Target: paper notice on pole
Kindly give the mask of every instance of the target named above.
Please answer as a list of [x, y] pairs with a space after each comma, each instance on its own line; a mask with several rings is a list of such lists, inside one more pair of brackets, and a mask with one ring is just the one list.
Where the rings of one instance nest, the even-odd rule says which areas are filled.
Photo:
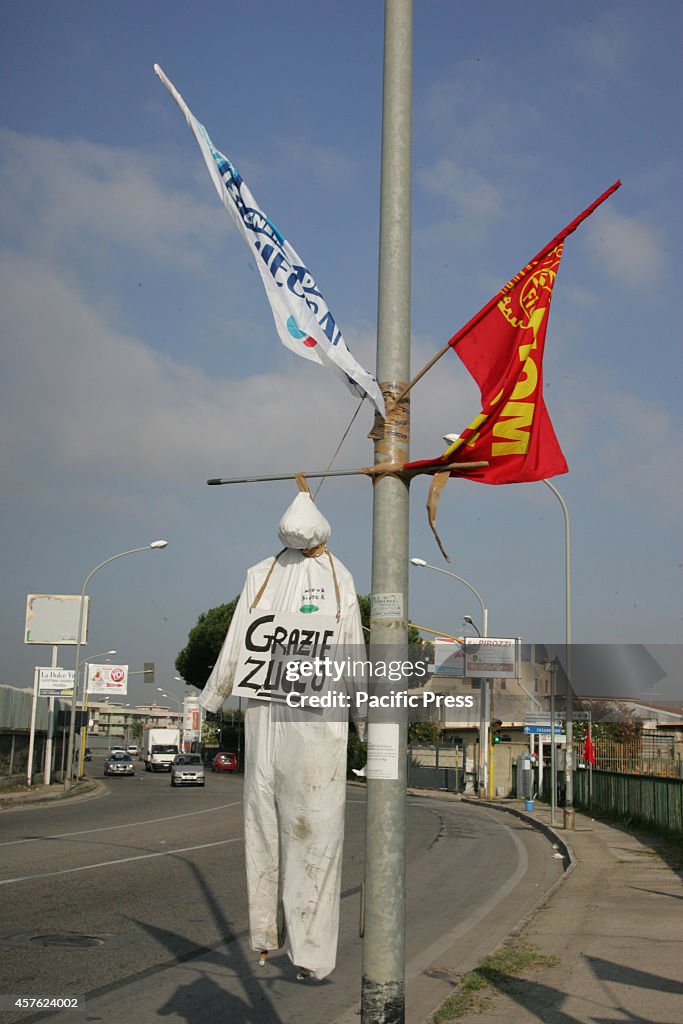
[[371, 779], [380, 779], [397, 780], [399, 776], [399, 724], [369, 723], [368, 729], [367, 752], [367, 767], [366, 778]]
[[371, 620], [402, 620], [404, 616], [404, 601], [403, 594], [394, 593], [371, 594]]

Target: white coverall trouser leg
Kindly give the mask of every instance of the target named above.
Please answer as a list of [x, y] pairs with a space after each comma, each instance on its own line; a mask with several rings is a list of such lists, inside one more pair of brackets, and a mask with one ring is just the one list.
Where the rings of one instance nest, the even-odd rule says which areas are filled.
[[251, 946], [253, 950], [279, 949], [278, 924], [280, 901], [284, 915], [287, 953], [294, 964], [311, 971], [315, 978], [323, 978], [335, 968], [338, 937], [346, 778], [347, 722], [291, 721], [296, 712], [261, 701], [250, 701], [245, 717], [246, 754], [244, 796], [245, 840]]

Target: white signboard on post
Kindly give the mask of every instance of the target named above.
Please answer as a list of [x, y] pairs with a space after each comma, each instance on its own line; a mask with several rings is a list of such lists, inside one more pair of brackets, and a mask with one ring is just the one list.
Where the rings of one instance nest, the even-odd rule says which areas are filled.
[[250, 612], [250, 617], [238, 660], [232, 696], [274, 701], [285, 703], [289, 692], [318, 696], [325, 690], [328, 681], [322, 672], [315, 670], [325, 658], [334, 657], [339, 635], [339, 624], [334, 616], [289, 612], [259, 611], [255, 609]]
[[199, 703], [195, 696], [189, 696], [185, 698], [183, 709], [183, 740], [187, 742], [196, 742], [200, 740], [201, 724], [201, 715]]
[[519, 643], [517, 638], [510, 639], [498, 638], [466, 637], [465, 642], [465, 676], [471, 678], [518, 678]]
[[[42, 644], [56, 646], [77, 644], [78, 625], [80, 613], [81, 595], [63, 595], [29, 594], [27, 598], [24, 640], [25, 644]], [[85, 597], [83, 601], [84, 609], [81, 639], [82, 644], [87, 643], [88, 606], [89, 598]]]
[[38, 667], [38, 697], [69, 697], [73, 696], [74, 676], [74, 670], [66, 670], [59, 668]]
[[87, 688], [88, 694], [104, 694], [125, 696], [127, 693], [128, 665], [107, 665], [89, 664], [88, 669]]

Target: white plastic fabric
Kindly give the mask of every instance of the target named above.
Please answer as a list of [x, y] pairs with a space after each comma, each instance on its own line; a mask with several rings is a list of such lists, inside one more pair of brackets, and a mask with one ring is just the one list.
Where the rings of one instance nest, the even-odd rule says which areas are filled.
[[328, 540], [331, 532], [331, 526], [314, 504], [309, 493], [303, 492], [298, 494], [281, 518], [278, 528], [278, 535], [282, 544], [286, 547], [299, 550], [315, 548]]
[[[245, 716], [245, 754], [244, 817], [251, 948], [256, 951], [278, 949], [284, 922], [287, 953], [294, 964], [311, 972], [315, 978], [324, 978], [334, 969], [337, 951], [346, 776], [347, 721], [302, 721], [300, 712], [258, 700], [249, 700]], [[322, 544], [320, 529], [330, 528], [307, 494], [299, 494], [280, 523], [282, 536], [296, 544], [280, 555], [258, 604], [258, 610], [296, 611], [313, 604], [322, 615], [337, 615], [337, 592], [328, 553], [307, 558], [302, 551]], [[237, 662], [250, 608], [273, 565], [273, 555], [250, 569], [221, 652], [199, 701], [208, 711], [217, 712], [231, 691]], [[359, 651], [364, 642], [355, 587], [350, 573], [335, 557], [334, 566], [339, 595], [341, 645]]]

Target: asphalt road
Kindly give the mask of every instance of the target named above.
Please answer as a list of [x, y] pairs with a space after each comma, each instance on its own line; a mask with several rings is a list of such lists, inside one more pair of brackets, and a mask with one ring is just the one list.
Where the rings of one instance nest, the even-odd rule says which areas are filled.
[[[80, 996], [86, 1002], [86, 1015], [50, 1013], [50, 1021], [103, 1020], [110, 1024], [166, 1018], [195, 1024], [219, 1017], [235, 1024], [328, 1024], [355, 1021], [362, 969], [362, 943], [358, 931], [364, 843], [365, 793], [361, 786], [348, 787], [340, 943], [337, 970], [324, 982], [298, 983], [286, 955], [276, 956], [262, 969], [248, 947], [240, 776], [208, 774], [205, 788], [171, 788], [168, 774], [146, 774], [140, 764], [135, 778], [104, 778], [100, 796], [2, 812], [0, 819], [0, 993], [3, 997], [1, 1022], [43, 1020], [43, 1014], [12, 1012], [6, 996]], [[472, 967], [505, 936], [561, 874], [562, 864], [545, 838], [522, 821], [459, 802], [426, 795], [407, 798], [407, 977], [406, 1020], [418, 1022], [450, 992], [454, 977]], [[101, 760], [90, 763], [88, 772], [101, 778]]]

